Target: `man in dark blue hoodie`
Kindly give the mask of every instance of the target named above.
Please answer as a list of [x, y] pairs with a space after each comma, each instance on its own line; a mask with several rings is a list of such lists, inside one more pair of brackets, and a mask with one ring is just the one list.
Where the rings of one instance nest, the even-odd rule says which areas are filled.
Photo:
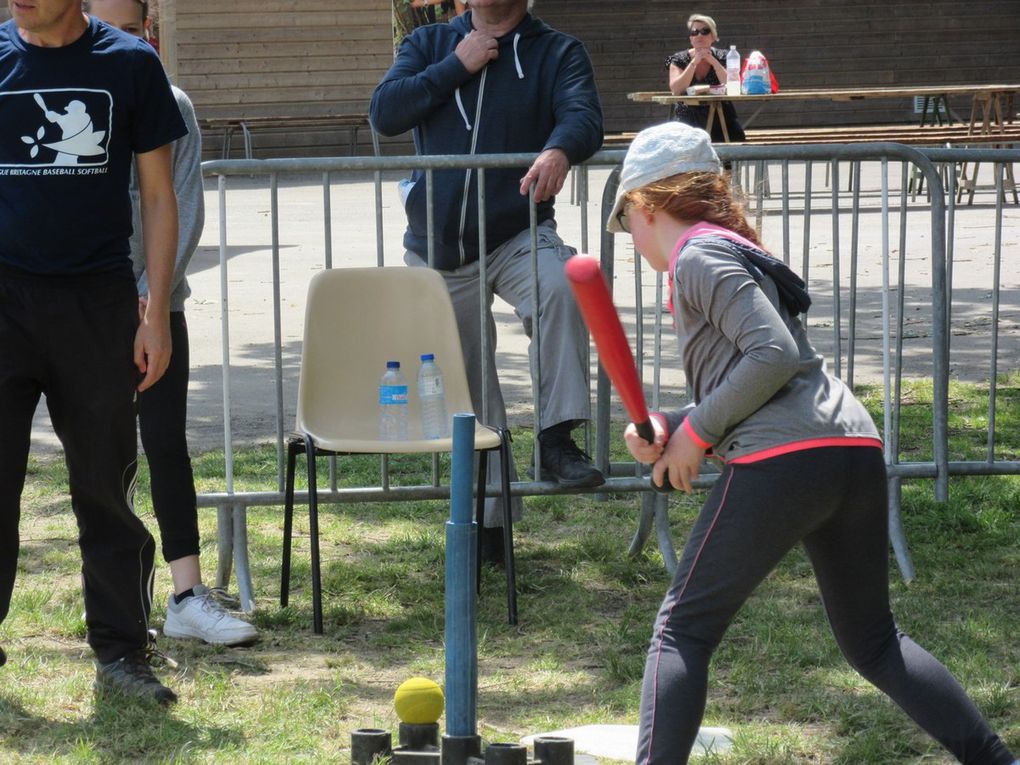
[[[492, 169], [485, 171], [486, 312], [480, 317], [479, 293], [480, 269], [477, 171], [434, 170], [434, 230], [432, 262], [429, 253], [424, 172], [417, 171], [403, 188], [409, 224], [404, 240], [408, 265], [439, 268], [446, 279], [457, 313], [473, 401], [482, 421], [496, 425], [505, 424], [506, 415], [494, 361], [495, 327], [490, 311], [494, 293], [513, 305], [531, 340], [531, 364], [540, 363], [539, 413], [542, 478], [553, 478], [566, 487], [599, 486], [605, 479], [570, 437], [571, 430], [591, 417], [586, 355], [587, 333], [563, 273], [564, 261], [575, 252], [556, 235], [553, 204], [571, 166], [584, 161], [602, 146], [602, 114], [591, 63], [581, 43], [531, 16], [529, 0], [470, 0], [468, 12], [447, 23], [418, 28], [402, 42], [396, 61], [373, 94], [370, 119], [377, 132], [393, 136], [411, 129], [420, 155], [540, 153], [529, 169]], [[529, 192], [532, 187], [537, 209], [539, 337], [533, 337], [532, 271]], [[487, 365], [486, 411], [482, 412], [482, 364]], [[482, 356], [482, 326], [489, 335], [487, 359]], [[498, 522], [499, 514], [490, 505], [486, 521]]]

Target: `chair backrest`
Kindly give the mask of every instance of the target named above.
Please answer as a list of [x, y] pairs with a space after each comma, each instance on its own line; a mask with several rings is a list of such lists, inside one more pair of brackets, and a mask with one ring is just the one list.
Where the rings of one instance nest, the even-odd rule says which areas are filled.
[[[388, 360], [398, 360], [409, 385], [408, 439], [422, 439], [420, 409], [415, 383], [421, 353], [433, 353], [443, 373], [448, 414], [473, 411], [454, 311], [443, 277], [432, 269], [405, 266], [331, 269], [316, 274], [310, 282], [307, 299], [297, 411], [297, 430], [310, 433], [320, 441], [378, 441], [378, 386]], [[361, 451], [355, 444], [349, 444], [351, 451]]]

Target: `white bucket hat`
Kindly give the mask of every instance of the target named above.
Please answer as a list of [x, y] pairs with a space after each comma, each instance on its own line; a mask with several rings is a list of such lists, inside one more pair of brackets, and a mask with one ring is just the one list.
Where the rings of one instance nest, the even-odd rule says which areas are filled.
[[705, 131], [680, 122], [672, 121], [645, 129], [636, 135], [630, 146], [623, 162], [615, 204], [607, 223], [607, 231], [620, 234], [624, 231], [619, 220], [625, 204], [625, 194], [648, 184], [682, 173], [703, 171], [719, 173], [721, 169], [720, 162], [712, 146], [710, 136]]

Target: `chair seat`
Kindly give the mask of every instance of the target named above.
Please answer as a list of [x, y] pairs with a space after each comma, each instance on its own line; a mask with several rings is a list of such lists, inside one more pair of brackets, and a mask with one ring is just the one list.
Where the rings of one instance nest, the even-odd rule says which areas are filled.
[[[435, 453], [452, 452], [453, 446], [452, 436], [439, 439], [423, 439], [400, 441], [383, 440], [376, 438], [356, 438], [347, 433], [342, 436], [322, 433], [310, 432], [318, 449], [329, 451], [354, 454], [395, 453], [409, 454], [418, 453]], [[499, 448], [501, 438], [495, 431], [482, 425], [476, 425], [474, 450], [487, 450]]]

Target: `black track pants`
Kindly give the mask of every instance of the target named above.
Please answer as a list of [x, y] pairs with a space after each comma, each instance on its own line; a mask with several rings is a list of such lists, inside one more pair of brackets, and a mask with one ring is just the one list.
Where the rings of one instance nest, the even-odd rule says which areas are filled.
[[33, 415], [41, 394], [45, 395], [54, 430], [63, 444], [73, 508], [78, 523], [88, 641], [102, 663], [144, 646], [151, 599], [154, 541], [132, 509], [136, 464], [135, 395], [138, 373], [133, 361], [133, 343], [138, 321], [137, 294], [130, 276], [36, 277], [2, 271], [0, 275], [0, 550], [0, 622], [8, 615], [15, 577], [19, 544], [20, 497], [25, 479]]

